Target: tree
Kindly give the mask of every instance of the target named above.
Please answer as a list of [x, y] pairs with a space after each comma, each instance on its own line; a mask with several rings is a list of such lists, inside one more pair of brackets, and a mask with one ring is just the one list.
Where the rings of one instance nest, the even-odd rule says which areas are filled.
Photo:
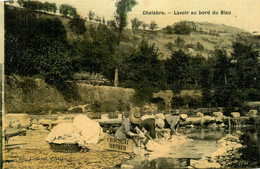
[[255, 47], [249, 43], [248, 44], [241, 42], [235, 42], [233, 43], [233, 47], [232, 60], [238, 76], [239, 80], [238, 79], [238, 84], [239, 88], [243, 90], [245, 93], [246, 99], [253, 100], [258, 100], [256, 99], [260, 97], [260, 93], [258, 96], [254, 94], [255, 92], [259, 93], [259, 66], [259, 61], [258, 56], [259, 58], [259, 52], [253, 48]]
[[30, 11], [35, 11], [39, 10], [39, 11], [44, 9], [44, 4], [38, 1], [21, 1], [21, 5], [26, 9]]
[[149, 28], [149, 25], [145, 23], [143, 23], [142, 26], [143, 30], [145, 30], [148, 26]]
[[173, 42], [176, 44], [178, 44], [176, 45], [180, 47], [183, 46], [185, 44], [185, 40], [179, 37]]
[[118, 29], [119, 33], [121, 33], [127, 25], [127, 13], [133, 10], [131, 9], [138, 3], [134, 0], [117, 0], [116, 4], [115, 5], [117, 9], [116, 10], [115, 18], [118, 25]]
[[24, 1], [25, 0], [18, 0], [17, 2], [19, 5], [21, 7]]
[[77, 16], [77, 17], [70, 19], [69, 24], [72, 31], [78, 34], [84, 34], [86, 31], [85, 23], [84, 19], [80, 18], [82, 17]]
[[[114, 25], [118, 28], [116, 29], [118, 32], [118, 47], [119, 47], [122, 34], [122, 33], [124, 29], [127, 25], [127, 13], [131, 11], [132, 9], [137, 3], [135, 0], [117, 0], [116, 4], [115, 2], [116, 10], [115, 17], [116, 25]], [[115, 76], [114, 85], [117, 86], [118, 86], [119, 82], [118, 81], [118, 67], [120, 63], [119, 64], [119, 60], [117, 57], [117, 65], [115, 67]], [[120, 53], [122, 52], [118, 51], [117, 56], [121, 55]]]
[[37, 72], [45, 78], [46, 82], [54, 84], [60, 83], [65, 80], [69, 78], [71, 74], [70, 60], [67, 53], [66, 52], [66, 47], [61, 42], [54, 40], [54, 41], [50, 39], [45, 39], [46, 43], [42, 44], [37, 53], [34, 53], [35, 57], [34, 61]]
[[94, 73], [99, 73], [103, 75], [110, 80], [113, 80], [114, 76], [114, 68], [115, 62], [114, 55], [116, 48], [115, 50], [117, 43], [117, 39], [115, 33], [109, 29], [106, 25], [100, 24], [99, 24], [97, 28], [93, 27], [90, 27], [89, 32], [92, 38], [92, 41], [85, 40], [81, 41], [76, 41], [73, 43], [71, 57], [72, 55], [72, 63], [74, 70], [74, 72], [82, 71]]
[[151, 21], [149, 28], [149, 29], [153, 31], [154, 30], [158, 28], [158, 25], [154, 22], [156, 21]]
[[106, 24], [105, 18], [103, 16], [102, 23], [105, 24]]
[[96, 17], [95, 21], [101, 23], [101, 17], [97, 16]]
[[43, 6], [43, 10], [47, 12], [51, 12], [56, 13], [57, 9], [57, 7], [55, 3], [53, 3], [45, 2]]
[[142, 22], [143, 21], [140, 21], [136, 18], [135, 18], [131, 20], [132, 25], [132, 29], [135, 30], [136, 30], [141, 26]]
[[89, 15], [89, 19], [91, 22], [94, 18], [95, 14], [93, 11], [89, 11], [88, 17]]
[[196, 49], [199, 51], [203, 51], [205, 49], [203, 45], [199, 42], [197, 42], [196, 45]]
[[124, 87], [130, 87], [136, 89], [136, 94], [133, 99], [138, 103], [141, 103], [146, 101], [150, 101], [152, 97], [152, 93], [161, 89], [165, 89], [166, 83], [165, 71], [164, 70], [163, 61], [158, 59], [159, 53], [154, 44], [150, 46], [147, 41], [142, 41], [138, 49], [134, 52], [126, 56], [120, 69], [121, 75], [120, 73], [121, 85]]
[[189, 56], [186, 54], [181, 50], [177, 51], [175, 51], [172, 53], [171, 58], [166, 60], [165, 63], [165, 69], [167, 77], [167, 83], [174, 93], [176, 93], [180, 92], [181, 88], [182, 90], [184, 86], [185, 85], [187, 80], [188, 70]]
[[70, 16], [71, 17], [76, 17], [78, 15], [75, 7], [72, 6], [67, 4], [64, 4], [60, 5], [60, 14], [61, 14], [66, 17]]
[[173, 29], [176, 34], [190, 34], [191, 33], [191, 29], [190, 26], [188, 26], [186, 22], [180, 22], [175, 24]]

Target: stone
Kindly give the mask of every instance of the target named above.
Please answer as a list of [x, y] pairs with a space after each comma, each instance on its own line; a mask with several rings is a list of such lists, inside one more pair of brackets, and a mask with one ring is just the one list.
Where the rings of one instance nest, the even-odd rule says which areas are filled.
[[197, 112], [196, 116], [199, 117], [204, 117], [204, 114], [200, 112]]
[[251, 118], [256, 118], [257, 116], [257, 110], [251, 110], [248, 112], [248, 116]]
[[231, 114], [233, 118], [239, 118], [240, 117], [240, 113], [238, 112], [232, 112]]
[[223, 115], [223, 113], [221, 112], [213, 112], [213, 116], [218, 117], [222, 117]]
[[109, 118], [109, 114], [102, 114], [101, 116], [101, 120], [108, 120]]
[[205, 123], [210, 123], [214, 121], [215, 121], [215, 117], [213, 117], [206, 115], [205, 117], [204, 115], [204, 119]]
[[33, 124], [30, 128], [30, 129], [35, 130], [45, 130], [46, 129], [43, 125], [37, 124]]
[[38, 124], [38, 120], [34, 119], [32, 120], [32, 124]]
[[121, 164], [121, 169], [134, 169], [134, 166], [132, 165], [123, 164], [122, 166]]
[[220, 164], [215, 162], [211, 163], [210, 163], [205, 159], [203, 158], [199, 160], [192, 160], [190, 161], [190, 165], [195, 168], [221, 168], [221, 165]]

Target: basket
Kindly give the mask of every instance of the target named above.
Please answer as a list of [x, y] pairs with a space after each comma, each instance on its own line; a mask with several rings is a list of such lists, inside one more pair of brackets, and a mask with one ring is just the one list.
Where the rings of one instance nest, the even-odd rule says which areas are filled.
[[77, 144], [79, 143], [72, 144], [64, 143], [49, 143], [51, 148], [54, 152], [66, 152], [64, 153], [78, 152], [83, 148]]

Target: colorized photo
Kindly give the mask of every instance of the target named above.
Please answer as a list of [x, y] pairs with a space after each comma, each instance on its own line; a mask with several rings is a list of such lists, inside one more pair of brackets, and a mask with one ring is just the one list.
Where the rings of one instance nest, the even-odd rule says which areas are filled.
[[1, 2], [1, 16], [5, 22], [1, 26], [4, 43], [1, 47], [4, 55], [1, 59], [0, 66], [1, 75], [2, 151], [1, 155], [3, 168], [91, 168], [138, 169], [205, 168], [260, 168], [260, 24], [260, 0], [210, 0], [199, 0], [195, 1], [187, 0], [56, 0], [9, 0]]

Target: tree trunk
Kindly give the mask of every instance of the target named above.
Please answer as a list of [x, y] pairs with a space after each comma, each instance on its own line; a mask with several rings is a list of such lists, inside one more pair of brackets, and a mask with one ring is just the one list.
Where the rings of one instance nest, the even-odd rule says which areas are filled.
[[118, 67], [116, 67], [115, 71], [114, 84], [115, 87], [118, 87], [119, 83], [118, 78]]

